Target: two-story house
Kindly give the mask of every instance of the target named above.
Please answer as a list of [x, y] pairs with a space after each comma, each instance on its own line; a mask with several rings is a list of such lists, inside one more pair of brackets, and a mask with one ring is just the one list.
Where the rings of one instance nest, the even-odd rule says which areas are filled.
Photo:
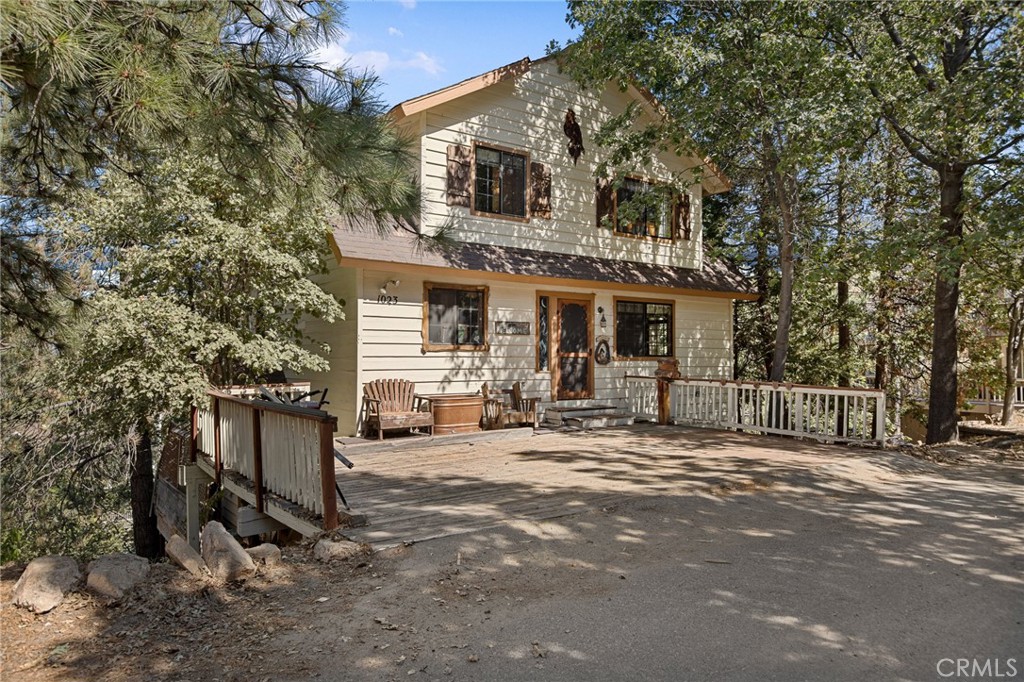
[[[594, 177], [603, 152], [592, 139], [599, 126], [635, 101], [652, 117], [660, 115], [650, 97], [637, 90], [584, 91], [550, 58], [517, 62], [395, 106], [390, 115], [415, 142], [425, 206], [417, 230], [430, 236], [442, 228], [455, 245], [445, 249], [429, 248], [414, 234], [398, 231], [387, 236], [339, 223], [333, 233], [334, 262], [322, 285], [345, 303], [346, 319], [328, 326], [317, 322], [308, 332], [330, 345], [330, 372], [302, 377], [330, 390], [330, 402], [344, 434], [357, 432], [362, 385], [377, 378], [403, 378], [415, 381], [418, 393], [475, 393], [485, 381], [503, 387], [520, 380], [526, 394], [542, 398], [544, 405], [623, 404], [626, 373], [651, 375], [662, 359], [677, 358], [685, 376], [732, 378], [733, 301], [756, 298], [741, 275], [704, 257], [701, 215], [703, 197], [729, 189], [728, 180], [707, 160], [664, 153], [617, 185]], [[693, 179], [687, 191], [650, 206], [631, 200], [679, 174]]]

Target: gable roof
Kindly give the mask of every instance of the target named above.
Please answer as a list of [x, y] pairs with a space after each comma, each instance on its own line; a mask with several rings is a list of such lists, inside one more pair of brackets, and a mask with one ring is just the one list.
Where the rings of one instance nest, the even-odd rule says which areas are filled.
[[[429, 93], [401, 102], [389, 111], [389, 116], [397, 123], [411, 116], [529, 72], [533, 65], [551, 61], [559, 57], [556, 53], [533, 61], [527, 56], [522, 59]], [[715, 194], [727, 191], [732, 188], [732, 183], [710, 158], [706, 156], [701, 159], [703, 166], [709, 171], [700, 184], [706, 193]], [[653, 94], [644, 88], [631, 83], [629, 90], [632, 95], [654, 110], [659, 115], [665, 116], [664, 110]]]
[[340, 218], [332, 223], [331, 246], [339, 265], [353, 267], [382, 267], [388, 270], [415, 269], [456, 270], [487, 273], [489, 278], [508, 281], [549, 280], [551, 285], [579, 286], [596, 289], [631, 290], [665, 294], [710, 296], [756, 301], [758, 296], [751, 283], [734, 267], [723, 261], [706, 257], [702, 270], [688, 268], [476, 243], [461, 242], [444, 245], [432, 243], [431, 239], [400, 229], [384, 234], [372, 228], [363, 228]]

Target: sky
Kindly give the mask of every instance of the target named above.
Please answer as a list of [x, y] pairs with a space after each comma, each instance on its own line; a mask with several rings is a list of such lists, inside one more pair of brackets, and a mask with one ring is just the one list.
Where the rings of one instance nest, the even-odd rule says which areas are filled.
[[565, 22], [567, 10], [564, 0], [489, 1], [485, 0], [450, 1], [426, 0], [349, 0], [345, 15], [346, 35], [319, 54], [320, 60], [333, 66], [347, 62], [351, 67], [371, 69], [382, 82], [378, 94], [388, 107], [526, 57], [534, 59], [545, 56], [545, 48], [553, 38], [563, 45], [577, 35]]

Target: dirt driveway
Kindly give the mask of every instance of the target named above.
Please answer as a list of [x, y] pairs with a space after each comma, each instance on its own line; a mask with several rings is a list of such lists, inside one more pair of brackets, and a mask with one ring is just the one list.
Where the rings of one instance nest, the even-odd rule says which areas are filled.
[[[311, 560], [307, 548], [286, 549], [286, 564], [243, 586], [216, 589], [197, 587], [168, 566], [158, 569], [144, 596], [106, 611], [80, 595], [45, 617], [28, 616], [4, 605], [5, 671], [18, 671], [22, 679], [170, 679], [705, 680], [940, 680], [964, 658], [1010, 679], [1024, 675], [1024, 479], [1019, 458], [957, 466], [935, 464], [905, 455], [675, 428], [615, 433], [566, 434], [504, 444], [501, 457], [544, 473], [547, 489], [584, 502], [575, 514], [526, 516], [479, 523], [479, 529], [378, 552], [359, 561], [326, 567]], [[539, 497], [516, 476], [508, 481], [511, 503]], [[610, 442], [646, 467], [623, 470]], [[469, 514], [499, 516], [507, 506], [481, 504]], [[548, 474], [547, 464], [562, 459], [561, 478]], [[410, 469], [410, 486], [424, 483]], [[2, 596], [9, 600], [10, 581], [4, 581]]]

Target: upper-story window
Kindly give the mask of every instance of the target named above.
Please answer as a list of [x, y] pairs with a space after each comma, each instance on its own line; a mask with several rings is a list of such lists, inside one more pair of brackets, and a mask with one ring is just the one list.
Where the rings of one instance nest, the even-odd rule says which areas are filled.
[[597, 227], [612, 228], [614, 234], [662, 240], [688, 240], [692, 239], [690, 195], [686, 192], [669, 192], [667, 186], [627, 177], [618, 186], [609, 179], [598, 178], [596, 184]]
[[474, 209], [479, 212], [516, 217], [526, 217], [527, 199], [527, 161], [526, 156], [512, 152], [477, 145], [475, 149], [475, 186]]
[[526, 222], [532, 218], [552, 219], [550, 166], [530, 160], [528, 153], [475, 142], [472, 146], [451, 143], [447, 149], [446, 204], [470, 208], [473, 214]]
[[625, 178], [623, 184], [616, 192], [615, 213], [615, 231], [620, 234], [651, 237], [662, 239], [672, 239], [672, 232], [666, 196], [659, 192], [652, 183], [632, 178]]

